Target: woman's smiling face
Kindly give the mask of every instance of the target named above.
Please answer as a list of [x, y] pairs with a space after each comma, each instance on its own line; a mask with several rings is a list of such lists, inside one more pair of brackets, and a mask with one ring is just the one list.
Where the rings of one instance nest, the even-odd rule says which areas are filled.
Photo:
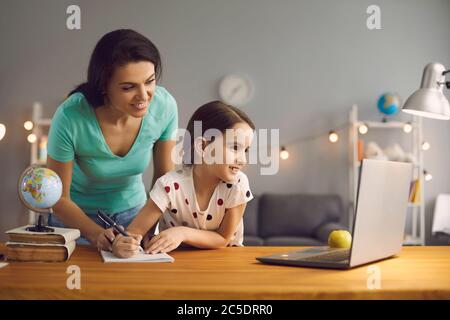
[[146, 113], [155, 91], [156, 85], [154, 64], [148, 61], [141, 61], [129, 63], [123, 66], [116, 67], [106, 89], [106, 99], [105, 104], [109, 107], [124, 114], [139, 118], [143, 117]]

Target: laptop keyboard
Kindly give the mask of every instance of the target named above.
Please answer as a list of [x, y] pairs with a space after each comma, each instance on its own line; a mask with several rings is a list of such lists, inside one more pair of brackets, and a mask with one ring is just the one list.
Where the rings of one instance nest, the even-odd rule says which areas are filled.
[[350, 251], [348, 250], [339, 250], [335, 251], [332, 251], [327, 253], [301, 258], [300, 260], [304, 261], [313, 262], [339, 262], [345, 260], [349, 258]]

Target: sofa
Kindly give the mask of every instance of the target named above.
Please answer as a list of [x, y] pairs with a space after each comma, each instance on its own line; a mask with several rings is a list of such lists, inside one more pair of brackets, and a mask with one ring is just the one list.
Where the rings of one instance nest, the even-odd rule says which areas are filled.
[[340, 221], [344, 214], [341, 198], [337, 195], [284, 194], [263, 194], [255, 197], [247, 205], [244, 215], [244, 246], [321, 246], [327, 244], [328, 236], [330, 232], [336, 229], [340, 229], [349, 230]]

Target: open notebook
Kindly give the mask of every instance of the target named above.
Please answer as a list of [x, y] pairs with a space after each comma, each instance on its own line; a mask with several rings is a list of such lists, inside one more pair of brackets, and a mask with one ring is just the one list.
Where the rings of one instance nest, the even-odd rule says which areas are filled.
[[132, 257], [124, 259], [125, 258], [119, 258], [113, 255], [113, 253], [108, 251], [101, 251], [102, 258], [105, 263], [114, 262], [150, 262], [174, 262], [174, 258], [165, 253], [153, 254], [138, 253]]

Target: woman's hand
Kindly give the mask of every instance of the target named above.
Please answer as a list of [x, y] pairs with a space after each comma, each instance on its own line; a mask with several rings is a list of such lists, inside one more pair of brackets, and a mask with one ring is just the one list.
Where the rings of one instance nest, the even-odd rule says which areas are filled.
[[142, 236], [138, 234], [133, 234], [129, 233], [129, 237], [122, 236], [121, 234], [117, 235], [113, 243], [112, 247], [112, 251], [114, 255], [120, 258], [128, 258], [134, 255], [139, 252], [140, 248], [139, 249], [142, 238]]
[[99, 251], [101, 250], [110, 251], [112, 250], [112, 244], [115, 238], [116, 237], [114, 233], [113, 228], [102, 230], [102, 232], [99, 232], [95, 240], [96, 241], [90, 241], [95, 244]]
[[184, 234], [183, 227], [172, 227], [161, 232], [157, 235], [153, 236], [149, 242], [145, 246], [145, 252], [148, 253], [154, 254], [159, 252], [164, 253], [169, 252], [177, 248], [184, 240]]

